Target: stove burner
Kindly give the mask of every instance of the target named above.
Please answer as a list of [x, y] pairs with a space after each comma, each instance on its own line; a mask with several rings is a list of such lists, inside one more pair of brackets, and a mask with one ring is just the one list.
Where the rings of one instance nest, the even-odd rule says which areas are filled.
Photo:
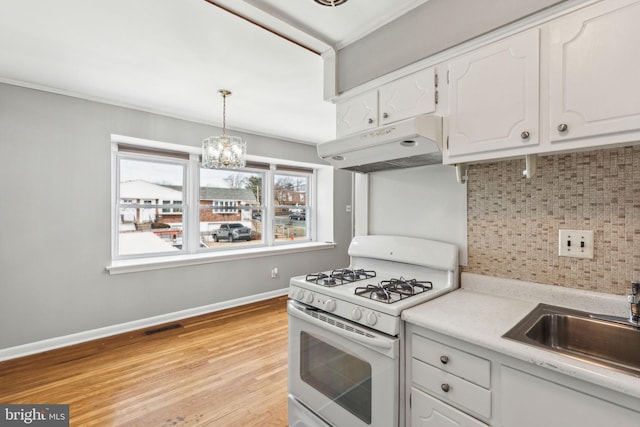
[[398, 279], [393, 278], [387, 281], [382, 281], [381, 284], [386, 287], [395, 291], [405, 294], [409, 296], [424, 292], [433, 289], [433, 284], [429, 281], [419, 281], [415, 279], [404, 279], [402, 276]]
[[382, 301], [387, 301], [391, 299], [391, 295], [389, 291], [385, 289], [382, 285], [378, 285], [377, 287], [378, 288], [371, 291], [371, 299]]
[[308, 274], [305, 279], [308, 282], [327, 287], [332, 287], [370, 278], [375, 277], [376, 273], [375, 271], [360, 269], [355, 270], [346, 268], [344, 269], [335, 269], [330, 274], [322, 273]]
[[328, 275], [324, 273], [317, 273], [313, 274], [308, 274], [305, 279], [308, 283], [309, 282], [329, 287], [337, 285], [336, 280]]
[[376, 276], [376, 272], [368, 270], [360, 269], [337, 269], [332, 271], [331, 276], [337, 279], [341, 279], [345, 281], [352, 282], [365, 279], [372, 278]]
[[378, 285], [372, 285], [370, 284], [365, 287], [356, 287], [355, 294], [366, 298], [390, 304], [427, 291], [431, 290], [433, 286], [432, 282], [424, 281], [419, 281], [415, 279], [409, 280], [402, 278], [381, 281]]

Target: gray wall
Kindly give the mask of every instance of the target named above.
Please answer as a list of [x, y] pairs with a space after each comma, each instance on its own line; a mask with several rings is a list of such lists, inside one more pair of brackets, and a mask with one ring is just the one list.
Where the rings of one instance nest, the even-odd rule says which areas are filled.
[[567, 0], [429, 0], [424, 4], [357, 41], [339, 50], [337, 54], [337, 91], [341, 93], [468, 40], [555, 4], [561, 3]]
[[[154, 140], [198, 146], [203, 137], [220, 132], [217, 128], [143, 112], [0, 83], [0, 224], [2, 231], [0, 242], [0, 349], [240, 298], [285, 288], [291, 276], [348, 264], [347, 249], [351, 234], [351, 216], [345, 210], [345, 205], [351, 204], [351, 174], [337, 170], [334, 177], [334, 220], [337, 249], [276, 256], [111, 276], [104, 269], [110, 262], [110, 184], [111, 176], [110, 137], [112, 133]], [[315, 147], [258, 136], [248, 136], [248, 153], [318, 163]], [[278, 267], [280, 273], [277, 281], [270, 277], [271, 267]]]

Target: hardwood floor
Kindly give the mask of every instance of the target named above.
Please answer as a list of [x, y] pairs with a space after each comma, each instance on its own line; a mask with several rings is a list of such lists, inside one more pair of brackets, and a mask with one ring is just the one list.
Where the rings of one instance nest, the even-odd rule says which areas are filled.
[[181, 327], [147, 335], [142, 330], [0, 363], [0, 404], [70, 404], [70, 426], [287, 426], [287, 329], [286, 296], [179, 321]]

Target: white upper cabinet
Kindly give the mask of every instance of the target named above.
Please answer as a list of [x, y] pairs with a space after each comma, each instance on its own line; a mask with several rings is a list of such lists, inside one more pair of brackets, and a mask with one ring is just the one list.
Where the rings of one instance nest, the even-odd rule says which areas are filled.
[[435, 74], [435, 68], [428, 68], [392, 82], [380, 88], [379, 96], [380, 114], [380, 121], [381, 125], [390, 123], [412, 117], [418, 115], [434, 112], [436, 108], [435, 93], [437, 84]]
[[640, 3], [636, 0], [608, 0], [571, 14], [552, 23], [549, 28], [550, 44], [549, 85], [549, 138], [552, 144], [563, 142], [557, 149], [569, 149], [635, 140], [628, 133], [640, 131], [640, 58], [638, 54], [640, 47]]
[[378, 127], [378, 95], [377, 91], [372, 91], [356, 96], [345, 101], [338, 102], [336, 106], [337, 124], [336, 122], [337, 133], [338, 137], [350, 134], [360, 132], [367, 129]]
[[338, 101], [336, 108], [337, 118], [337, 136], [339, 137], [363, 131], [418, 115], [435, 112], [436, 106], [436, 79], [435, 68], [428, 68], [393, 81], [379, 88], [342, 101]]
[[539, 30], [535, 29], [519, 34], [478, 49], [451, 61], [448, 66], [449, 95], [448, 102], [449, 111], [448, 126], [448, 149], [445, 153], [445, 163], [453, 163], [502, 157], [534, 151], [539, 140]]

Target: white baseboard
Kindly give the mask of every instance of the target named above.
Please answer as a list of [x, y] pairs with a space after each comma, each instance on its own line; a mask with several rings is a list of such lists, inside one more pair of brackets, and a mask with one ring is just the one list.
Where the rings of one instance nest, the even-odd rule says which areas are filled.
[[0, 362], [16, 358], [30, 355], [85, 342], [144, 328], [222, 310], [269, 299], [288, 294], [288, 288], [282, 289], [222, 302], [166, 314], [151, 317], [106, 327], [81, 332], [21, 345], [7, 348], [0, 350]]

